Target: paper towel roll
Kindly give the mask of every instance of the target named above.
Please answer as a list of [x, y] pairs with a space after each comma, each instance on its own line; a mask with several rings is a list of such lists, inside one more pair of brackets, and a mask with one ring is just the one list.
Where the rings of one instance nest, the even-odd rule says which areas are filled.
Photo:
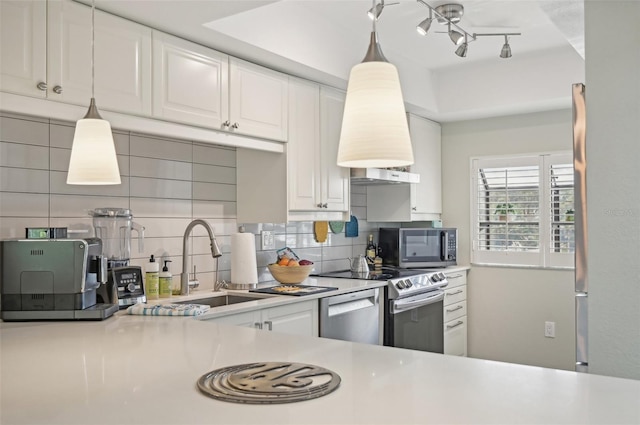
[[236, 233], [231, 235], [231, 283], [240, 284], [258, 284], [255, 242], [255, 236], [251, 233]]

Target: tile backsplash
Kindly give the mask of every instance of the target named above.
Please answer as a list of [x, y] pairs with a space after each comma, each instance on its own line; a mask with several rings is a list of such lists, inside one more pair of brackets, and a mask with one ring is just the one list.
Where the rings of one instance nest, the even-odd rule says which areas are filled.
[[345, 258], [364, 253], [367, 237], [371, 233], [377, 241], [377, 224], [366, 222], [366, 188], [357, 186], [352, 187], [351, 200], [352, 212], [359, 220], [360, 230], [358, 238], [347, 238], [344, 233], [330, 233], [325, 243], [319, 243], [314, 240], [313, 222], [277, 223], [236, 223], [236, 150], [232, 148], [181, 140], [163, 138], [113, 129], [122, 182], [119, 186], [74, 186], [65, 184], [75, 123], [0, 112], [0, 239], [24, 237], [25, 227], [67, 227], [79, 237], [93, 236], [92, 220], [87, 211], [102, 207], [131, 208], [135, 222], [145, 227], [143, 252], [138, 252], [138, 242], [134, 236], [131, 246], [131, 264], [143, 266], [151, 254], [172, 261], [170, 269], [175, 276], [182, 271], [182, 244], [184, 231], [192, 219], [201, 218], [211, 223], [223, 253], [217, 264], [210, 254], [209, 242], [203, 227], [195, 227], [188, 250], [192, 257], [191, 263], [196, 266], [202, 290], [212, 289], [215, 277], [216, 266], [219, 280], [230, 281], [230, 240], [240, 224], [256, 235], [258, 275], [260, 281], [273, 280], [266, 266], [277, 258], [275, 251], [260, 251], [260, 230], [270, 230], [274, 232], [277, 249], [288, 246], [294, 249], [300, 256], [314, 261], [316, 272], [349, 268]]

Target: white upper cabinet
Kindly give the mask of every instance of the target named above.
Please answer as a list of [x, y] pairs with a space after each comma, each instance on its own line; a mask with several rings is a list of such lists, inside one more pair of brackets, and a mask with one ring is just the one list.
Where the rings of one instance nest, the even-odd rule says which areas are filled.
[[229, 80], [230, 88], [229, 117], [228, 128], [234, 132], [281, 141], [287, 141], [288, 135], [288, 76], [235, 58], [230, 58], [230, 75]]
[[350, 190], [349, 169], [336, 166], [336, 162], [345, 96], [343, 92], [300, 79], [291, 78], [289, 84], [289, 138], [284, 155], [241, 149], [237, 150], [237, 221], [242, 223], [329, 220], [343, 221], [348, 219], [350, 200]]
[[321, 197], [324, 208], [330, 211], [339, 211], [348, 212], [350, 207], [350, 169], [337, 166], [337, 155], [340, 137], [346, 95], [344, 92], [326, 87], [322, 87], [320, 101], [320, 130], [321, 152], [321, 169], [322, 183]]
[[208, 48], [153, 30], [153, 85], [154, 89], [153, 112], [155, 116], [175, 121], [222, 129], [224, 122], [228, 120], [228, 56]]
[[0, 90], [31, 96], [46, 97], [47, 93], [46, 56], [46, 2], [37, 0], [31, 1], [26, 0], [10, 1], [2, 0], [0, 4]]
[[[99, 110], [108, 110], [139, 115], [151, 115], [151, 30], [141, 25], [97, 10], [95, 16], [95, 98]], [[91, 67], [91, 8], [73, 1], [48, 1], [48, 29], [47, 68], [49, 93], [48, 99], [81, 105], [87, 105], [91, 96], [92, 74]]]
[[420, 183], [411, 184], [367, 186], [367, 221], [392, 222], [428, 221], [439, 219], [442, 211], [441, 154], [441, 128], [439, 124], [424, 118], [409, 114], [408, 119], [414, 157], [414, 163], [411, 167], [411, 172], [420, 174]]

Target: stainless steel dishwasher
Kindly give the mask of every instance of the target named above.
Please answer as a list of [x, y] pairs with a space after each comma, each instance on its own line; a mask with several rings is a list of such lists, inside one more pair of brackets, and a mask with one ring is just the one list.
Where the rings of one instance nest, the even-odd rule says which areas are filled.
[[372, 344], [380, 344], [379, 330], [380, 324], [379, 287], [340, 295], [323, 298], [320, 303], [320, 337]]

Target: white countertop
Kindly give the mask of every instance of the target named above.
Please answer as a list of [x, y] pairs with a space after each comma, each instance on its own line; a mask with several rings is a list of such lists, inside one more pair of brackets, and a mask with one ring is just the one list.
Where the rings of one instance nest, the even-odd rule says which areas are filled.
[[[0, 423], [6, 424], [314, 424], [543, 423], [566, 424], [589, 423], [640, 423], [640, 381], [629, 380], [534, 367], [317, 338], [294, 336], [179, 317], [148, 317], [119, 314], [102, 322], [36, 322], [0, 324]], [[288, 361], [314, 364], [332, 370], [341, 376], [343, 382], [335, 392], [315, 400], [279, 405], [248, 405], [217, 401], [201, 394], [195, 384], [201, 375], [220, 367], [262, 361]], [[336, 286], [325, 279], [318, 279], [321, 286]], [[354, 280], [339, 285], [359, 285]]]

